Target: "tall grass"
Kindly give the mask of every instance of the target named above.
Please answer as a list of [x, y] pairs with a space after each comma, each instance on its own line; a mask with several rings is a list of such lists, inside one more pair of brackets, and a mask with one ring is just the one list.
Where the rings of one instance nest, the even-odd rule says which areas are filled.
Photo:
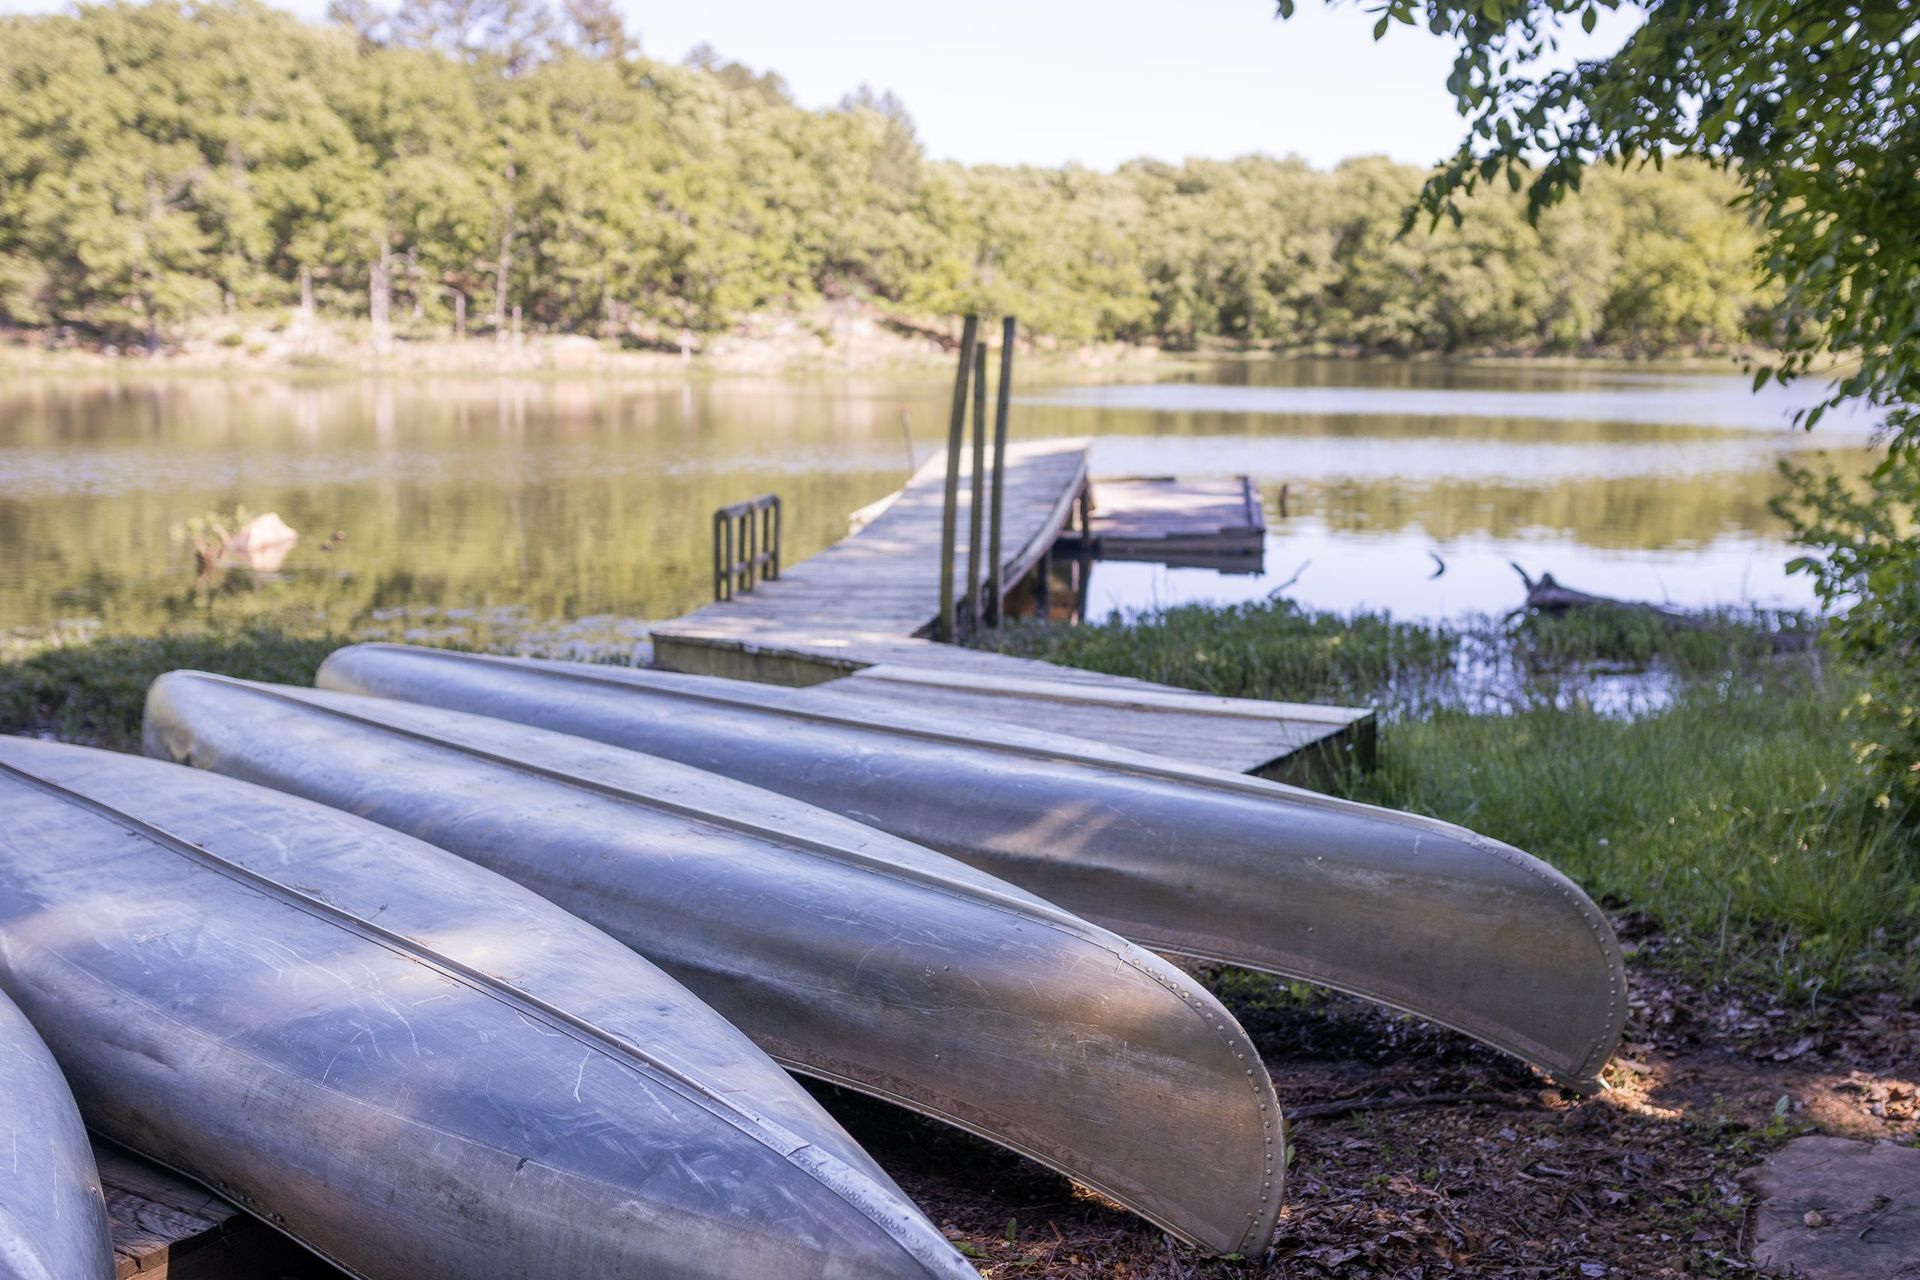
[[1665, 709], [1632, 718], [1602, 715], [1587, 707], [1536, 706], [1504, 716], [1443, 709], [1392, 725], [1380, 769], [1349, 788], [1356, 798], [1455, 820], [1536, 853], [1615, 906], [1643, 912], [1688, 939], [1692, 952], [1720, 971], [1765, 969], [1786, 995], [1811, 994], [1858, 984], [1915, 986], [1920, 938], [1920, 851], [1857, 781], [1847, 733], [1836, 724], [1853, 686], [1841, 679], [1822, 687], [1801, 671], [1748, 680], [1684, 684]]
[[1390, 717], [1440, 707], [1521, 706], [1533, 698], [1558, 702], [1599, 671], [1646, 670], [1689, 678], [1769, 668], [1780, 636], [1805, 649], [1813, 625], [1804, 615], [1774, 612], [1725, 612], [1704, 617], [1694, 626], [1678, 629], [1643, 611], [1605, 607], [1510, 620], [1481, 616], [1445, 623], [1395, 619], [1386, 613], [1341, 614], [1306, 610], [1288, 602], [1272, 601], [1222, 607], [1184, 606], [1075, 626], [1025, 621], [979, 637], [976, 644], [1012, 654], [1232, 696], [1378, 704]]
[[[1761, 978], [1787, 996], [1891, 985], [1920, 993], [1920, 848], [1898, 814], [1878, 806], [1857, 769], [1841, 714], [1857, 690], [1855, 676], [1798, 654], [1775, 658], [1776, 635], [1807, 630], [1804, 617], [1726, 614], [1680, 630], [1633, 611], [1592, 610], [1516, 622], [1480, 618], [1449, 627], [1370, 614], [1347, 618], [1276, 603], [1217, 609], [1188, 607], [1079, 627], [1033, 624], [1006, 629], [998, 644], [1009, 652], [1231, 696], [1374, 704], [1383, 712], [1382, 766], [1343, 788], [1355, 798], [1454, 820], [1527, 849], [1566, 871], [1614, 908], [1651, 917], [1714, 974]], [[1645, 696], [1605, 702], [1593, 697], [1599, 676], [1624, 670], [1646, 672]]]
[[1307, 611], [1275, 601], [1226, 607], [1183, 606], [1132, 619], [1115, 616], [1104, 622], [1076, 626], [1022, 621], [981, 637], [976, 643], [1013, 654], [1229, 696], [1297, 701], [1348, 702], [1395, 701], [1420, 697], [1431, 687], [1449, 681], [1460, 658], [1465, 633], [1443, 624], [1397, 621], [1385, 614], [1359, 613], [1348, 616]]
[[1630, 667], [1659, 666], [1681, 674], [1700, 675], [1735, 669], [1755, 669], [1780, 651], [1799, 652], [1809, 650], [1817, 632], [1814, 620], [1801, 613], [1768, 610], [1722, 611], [1693, 618], [1690, 625], [1679, 626], [1647, 610], [1601, 605], [1552, 615], [1528, 615], [1511, 625], [1482, 620], [1477, 629], [1482, 634], [1511, 640], [1516, 657], [1534, 671], [1564, 670], [1574, 664], [1599, 663]]
[[217, 631], [147, 637], [112, 637], [53, 644], [0, 663], [0, 732], [33, 734], [125, 750], [138, 750], [146, 688], [157, 675], [180, 668], [212, 671], [247, 679], [310, 685], [321, 661], [344, 641], [326, 636], [293, 636], [268, 628], [251, 627], [233, 631]]

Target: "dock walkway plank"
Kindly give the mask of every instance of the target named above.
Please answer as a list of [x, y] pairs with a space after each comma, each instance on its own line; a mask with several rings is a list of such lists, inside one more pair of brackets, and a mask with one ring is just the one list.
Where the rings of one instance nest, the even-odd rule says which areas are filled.
[[[853, 630], [908, 637], [926, 632], [940, 611], [939, 568], [945, 465], [944, 452], [919, 468], [895, 501], [858, 532], [733, 600], [712, 604], [656, 629], [655, 634], [725, 643], [740, 639], [779, 637], [790, 643], [835, 639]], [[1035, 564], [1063, 527], [1087, 478], [1086, 445], [1078, 439], [1009, 445], [1003, 506], [1003, 553], [1007, 582], [1014, 582]], [[955, 599], [964, 599], [971, 483], [969, 462], [962, 456]]]

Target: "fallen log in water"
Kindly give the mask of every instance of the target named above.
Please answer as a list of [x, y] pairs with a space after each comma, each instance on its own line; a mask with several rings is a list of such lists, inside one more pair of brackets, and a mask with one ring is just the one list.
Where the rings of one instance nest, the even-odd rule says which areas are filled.
[[[1525, 601], [1515, 613], [1562, 614], [1577, 608], [1604, 608], [1650, 617], [1669, 627], [1685, 630], [1703, 630], [1715, 624], [1711, 617], [1681, 612], [1642, 601], [1633, 601], [1591, 594], [1560, 585], [1549, 572], [1535, 579], [1516, 563], [1509, 562], [1528, 589]], [[1774, 630], [1766, 632], [1774, 653], [1803, 652], [1811, 648], [1818, 634], [1816, 629], [1790, 631]]]

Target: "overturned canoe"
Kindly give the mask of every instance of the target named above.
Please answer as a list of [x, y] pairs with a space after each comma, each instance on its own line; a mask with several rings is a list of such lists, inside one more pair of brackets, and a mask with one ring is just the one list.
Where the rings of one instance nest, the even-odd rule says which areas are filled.
[[1570, 1087], [1591, 1088], [1619, 1041], [1626, 1005], [1621, 956], [1608, 921], [1574, 882], [1523, 851], [1451, 824], [1193, 765], [995, 723], [836, 703], [831, 685], [794, 689], [649, 670], [502, 658], [377, 644], [346, 647], [327, 658], [318, 677], [322, 686], [480, 712], [666, 757], [803, 799], [953, 856], [1154, 949], [1243, 965], [1339, 989], [1432, 1019], [1517, 1055]]
[[27, 1019], [0, 990], [0, 1151], [6, 1152], [6, 1167], [0, 1170], [0, 1278], [7, 1280], [112, 1280], [115, 1270], [105, 1203], [89, 1140], [71, 1093], [56, 1061]]
[[520, 882], [642, 952], [794, 1069], [877, 1095], [1003, 1143], [1095, 1187], [1186, 1240], [1220, 1252], [1260, 1253], [1269, 1240], [1281, 1197], [1280, 1114], [1265, 1068], [1239, 1025], [1202, 987], [1158, 957], [964, 864], [785, 796], [591, 740], [404, 702], [174, 672], [153, 683], [146, 705], [147, 752], [314, 799], [423, 838]]
[[354, 1273], [375, 1280], [659, 1277], [958, 1280], [976, 1274], [823, 1110], [745, 1037], [642, 957], [517, 885], [441, 850], [358, 818], [233, 780], [127, 755], [0, 737], [0, 983], [40, 1030], [71, 1084], [90, 1127], [197, 1180]]

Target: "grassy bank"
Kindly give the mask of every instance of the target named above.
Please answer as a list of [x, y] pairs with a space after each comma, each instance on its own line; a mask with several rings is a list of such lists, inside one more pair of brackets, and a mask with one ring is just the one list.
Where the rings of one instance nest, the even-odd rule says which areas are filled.
[[1561, 868], [1616, 909], [1642, 913], [1676, 934], [1716, 980], [1739, 974], [1795, 998], [1856, 986], [1916, 986], [1915, 928], [1920, 925], [1920, 862], [1895, 823], [1850, 787], [1849, 735], [1835, 726], [1849, 696], [1845, 686], [1820, 689], [1804, 678], [1780, 675], [1751, 683], [1689, 683], [1664, 710], [1631, 718], [1601, 715], [1586, 707], [1533, 707], [1505, 717], [1444, 710], [1393, 726], [1382, 769], [1352, 788], [1357, 798], [1460, 821], [1533, 852]]
[[130, 751], [139, 750], [141, 718], [147, 686], [159, 675], [175, 669], [199, 669], [247, 679], [310, 685], [321, 661], [345, 640], [323, 636], [295, 636], [271, 628], [251, 627], [243, 629], [150, 637], [113, 637], [49, 646], [0, 662], [0, 732], [29, 734]]
[[1667, 949], [1710, 980], [1762, 986], [1805, 1007], [1839, 990], [1895, 988], [1920, 995], [1920, 849], [1908, 830], [1857, 783], [1845, 711], [1856, 690], [1851, 676], [1805, 655], [1774, 657], [1775, 634], [1805, 629], [1805, 619], [1729, 614], [1698, 630], [1673, 631], [1640, 615], [1598, 612], [1513, 625], [1491, 619], [1455, 626], [1306, 613], [1277, 603], [1226, 609], [1181, 608], [1123, 622], [1013, 628], [1001, 643], [1010, 652], [1227, 695], [1379, 705], [1384, 719], [1382, 767], [1343, 786], [1355, 798], [1457, 821], [1525, 848], [1567, 871], [1615, 911], [1644, 917], [1668, 935]]

